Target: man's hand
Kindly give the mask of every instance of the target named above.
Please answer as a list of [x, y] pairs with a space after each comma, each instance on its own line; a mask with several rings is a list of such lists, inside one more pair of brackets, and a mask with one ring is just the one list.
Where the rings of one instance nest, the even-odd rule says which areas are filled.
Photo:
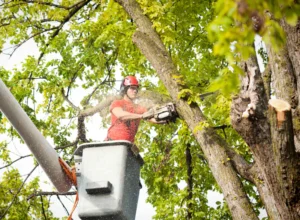
[[154, 117], [154, 113], [155, 113], [153, 108], [151, 108], [151, 109], [144, 113], [143, 112], [142, 119], [148, 120]]

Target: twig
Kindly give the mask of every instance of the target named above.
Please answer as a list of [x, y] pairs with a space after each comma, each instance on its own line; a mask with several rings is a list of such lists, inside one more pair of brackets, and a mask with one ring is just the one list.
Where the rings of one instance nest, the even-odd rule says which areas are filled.
[[[49, 42], [45, 45], [44, 50], [50, 45], [51, 40], [55, 38], [59, 33], [60, 31], [63, 27], [77, 12], [91, 1], [92, 0], [84, 0], [74, 4], [72, 9], [67, 16], [63, 19], [61, 23], [58, 27], [56, 31], [50, 36], [50, 38]], [[39, 64], [44, 55], [44, 52], [42, 52], [39, 57], [38, 60], [38, 64]]]
[[109, 81], [107, 81], [107, 76], [100, 84], [96, 86], [90, 94], [88, 98], [86, 99], [85, 104], [86, 105], [88, 105], [90, 101], [91, 98], [94, 94], [100, 87], [101, 86]]
[[80, 111], [80, 108], [76, 106], [76, 105], [71, 102], [65, 94], [63, 87], [61, 90], [63, 98], [64, 98], [64, 100], [68, 102], [71, 107], [78, 111]]
[[8, 164], [2, 167], [0, 167], [0, 169], [3, 169], [10, 166], [16, 162], [27, 157], [33, 156], [31, 155], [24, 155], [26, 156], [22, 156]]
[[[69, 214], [68, 210], [65, 206], [63, 202], [61, 200], [58, 194], [57, 197], [61, 204], [65, 210], [68, 216], [69, 216]], [[75, 194], [76, 194], [76, 193], [75, 192]]]
[[42, 210], [44, 218], [46, 220], [47, 218], [44, 207], [43, 199], [41, 195], [40, 198], [42, 206]]
[[67, 144], [63, 146], [55, 147], [54, 149], [56, 150], [63, 149], [76, 145], [79, 141], [77, 138], [74, 142]]
[[36, 165], [27, 176], [20, 187], [17, 192], [14, 196], [11, 202], [7, 208], [5, 210], [0, 217], [0, 219], [3, 219], [11, 207], [15, 201], [18, 195], [25, 184], [25, 183], [28, 179], [30, 176], [38, 166], [39, 165]]
[[54, 7], [63, 9], [68, 10], [69, 10], [73, 7], [72, 6], [66, 7], [68, 6], [58, 5], [50, 2], [46, 2], [31, 0], [21, 0], [26, 3], [30, 3], [44, 5]]
[[29, 200], [33, 198], [33, 197], [40, 196], [46, 196], [61, 195], [67, 196], [70, 195], [76, 195], [76, 191], [67, 192], [63, 193], [56, 192], [38, 191], [40, 192], [36, 192], [27, 197], [27, 200]]

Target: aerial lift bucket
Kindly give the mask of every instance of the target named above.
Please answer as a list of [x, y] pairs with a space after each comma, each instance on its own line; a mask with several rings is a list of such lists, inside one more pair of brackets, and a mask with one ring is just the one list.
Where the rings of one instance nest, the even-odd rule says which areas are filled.
[[140, 182], [140, 168], [143, 164], [143, 160], [140, 155], [132, 150], [134, 146], [131, 142], [125, 141], [106, 141], [108, 142], [89, 143], [80, 145], [77, 149], [74, 154], [78, 188], [79, 201], [77, 209], [79, 217], [83, 220], [134, 220], [138, 201], [139, 191], [141, 187]]

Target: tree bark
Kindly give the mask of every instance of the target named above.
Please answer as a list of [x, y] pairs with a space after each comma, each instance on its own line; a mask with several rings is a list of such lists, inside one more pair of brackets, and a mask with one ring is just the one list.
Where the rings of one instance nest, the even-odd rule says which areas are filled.
[[[253, 180], [258, 190], [266, 208], [270, 219], [279, 219], [286, 220], [299, 219], [299, 189], [300, 185], [299, 178], [299, 156], [296, 152], [295, 147], [291, 113], [290, 109], [280, 113], [284, 116], [284, 120], [279, 120], [277, 116], [279, 112], [272, 107], [267, 108], [268, 96], [264, 89], [264, 83], [255, 57], [253, 57], [243, 64], [246, 73], [242, 80], [240, 95], [233, 100], [231, 116], [233, 126], [244, 139], [252, 151], [255, 162], [254, 168], [256, 175]], [[293, 74], [289, 57], [287, 57], [286, 49], [277, 54], [269, 47], [270, 66], [273, 78], [275, 82], [271, 88], [277, 91], [277, 95], [286, 98], [294, 107], [297, 102], [292, 96], [288, 96], [287, 90], [287, 82], [293, 83]], [[292, 83], [289, 88], [295, 92], [296, 88]], [[286, 64], [278, 67], [280, 58], [280, 64]]]
[[178, 84], [174, 75], [180, 76], [176, 68], [157, 33], [152, 27], [150, 20], [144, 15], [140, 7], [135, 0], [116, 0], [127, 12], [136, 24], [139, 30], [134, 34], [133, 39], [134, 42], [152, 65], [157, 72], [159, 77], [166, 87], [177, 107], [178, 112], [184, 119], [188, 125], [190, 130], [194, 132], [194, 136], [200, 145], [209, 164], [209, 166], [217, 182], [221, 188], [232, 215], [234, 219], [258, 219], [252, 208], [248, 198], [243, 189], [242, 184], [230, 161], [224, 147], [226, 144], [215, 132], [212, 128], [206, 128], [202, 130], [194, 129], [200, 124], [198, 123], [206, 120], [199, 107], [194, 103], [189, 105], [187, 102], [182, 99], [178, 99], [178, 93], [180, 92], [181, 86]]
[[[289, 25], [282, 19], [280, 22], [280, 24], [285, 31], [287, 39], [286, 40], [286, 48], [287, 52], [286, 56], [289, 61], [290, 61], [291, 67], [291, 73], [292, 71], [295, 79], [296, 89], [295, 93], [290, 93], [287, 95], [297, 97], [298, 102], [295, 108], [293, 108], [292, 113], [293, 119], [294, 137], [295, 147], [297, 152], [300, 152], [300, 108], [299, 104], [300, 94], [300, 50], [299, 52], [300, 44], [300, 21], [298, 21], [297, 26], [293, 27]], [[278, 77], [279, 80], [283, 78], [282, 74], [281, 76]], [[286, 88], [289, 91], [290, 86]]]

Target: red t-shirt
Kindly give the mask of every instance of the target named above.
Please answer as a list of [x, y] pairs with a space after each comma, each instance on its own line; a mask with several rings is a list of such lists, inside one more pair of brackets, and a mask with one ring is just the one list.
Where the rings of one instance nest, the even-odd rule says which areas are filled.
[[140, 121], [140, 119], [121, 120], [116, 117], [112, 112], [112, 110], [116, 107], [121, 107], [123, 111], [126, 111], [131, 113], [142, 114], [147, 111], [144, 107], [122, 99], [123, 100], [117, 100], [113, 101], [110, 107], [111, 117], [111, 125], [109, 129], [108, 128], [108, 133], [107, 138], [110, 140], [127, 140], [131, 142], [134, 142], [134, 137], [137, 132]]

